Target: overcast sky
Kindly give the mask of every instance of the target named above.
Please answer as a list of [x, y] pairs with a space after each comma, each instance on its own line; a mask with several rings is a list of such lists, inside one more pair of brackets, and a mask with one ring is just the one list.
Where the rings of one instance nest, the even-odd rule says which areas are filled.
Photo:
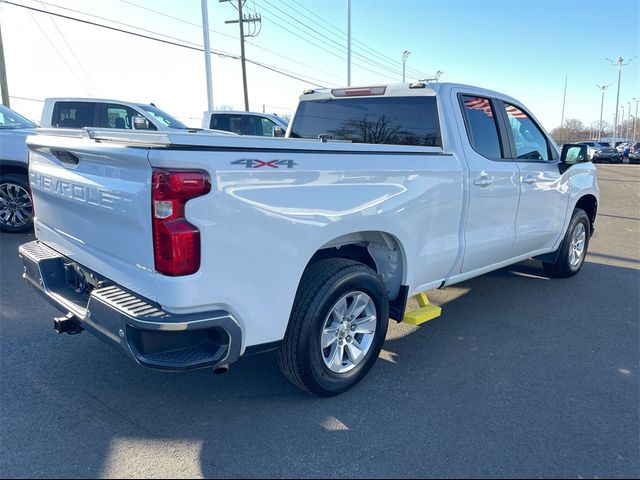
[[[565, 74], [568, 78], [565, 118], [578, 118], [588, 124], [600, 117], [600, 93], [595, 84], [612, 84], [605, 96], [604, 119], [612, 124], [618, 73], [604, 58], [629, 58], [640, 54], [639, 1], [508, 1], [352, 0], [352, 30], [353, 36], [352, 85], [374, 85], [402, 81], [402, 52], [409, 49], [412, 53], [407, 62], [407, 82], [443, 71], [442, 81], [465, 83], [498, 90], [521, 100], [550, 130], [560, 123]], [[203, 53], [15, 6], [0, 2], [0, 15], [12, 108], [28, 117], [39, 121], [43, 98], [57, 96], [101, 97], [154, 103], [192, 126], [198, 126], [207, 104]], [[315, 86], [345, 86], [347, 81], [346, 44], [347, 0], [246, 0], [245, 13], [262, 16], [261, 32], [246, 42], [247, 59], [266, 65], [248, 64], [249, 97], [251, 110], [290, 114], [303, 90]], [[202, 45], [200, 0], [8, 0], [15, 3], [195, 47]], [[244, 109], [240, 61], [212, 54], [214, 105]], [[238, 25], [223, 23], [238, 16], [231, 3], [209, 0], [212, 49], [236, 56], [240, 52]], [[623, 69], [619, 104], [635, 113], [634, 97], [640, 99], [640, 58]]]

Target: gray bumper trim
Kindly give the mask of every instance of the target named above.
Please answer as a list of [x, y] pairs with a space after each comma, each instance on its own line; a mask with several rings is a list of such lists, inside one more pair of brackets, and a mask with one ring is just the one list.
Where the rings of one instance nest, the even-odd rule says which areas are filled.
[[[66, 267], [75, 263], [37, 240], [19, 246], [19, 253], [24, 265], [24, 278], [53, 305], [64, 313], [71, 312], [79, 321], [82, 327], [109, 343], [118, 345], [137, 362], [144, 366], [166, 370], [183, 370], [224, 365], [235, 362], [240, 356], [242, 332], [237, 322], [230, 313], [221, 310], [190, 314], [173, 314], [162, 310], [160, 306], [96, 275], [101, 285], [92, 290], [88, 297], [74, 291], [66, 282]], [[174, 342], [177, 348], [149, 353], [149, 349], [153, 350]]]

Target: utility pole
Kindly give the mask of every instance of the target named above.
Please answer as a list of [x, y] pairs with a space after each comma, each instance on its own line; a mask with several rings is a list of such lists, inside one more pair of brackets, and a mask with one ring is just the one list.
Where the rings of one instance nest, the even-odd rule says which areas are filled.
[[402, 83], [405, 83], [405, 70], [406, 62], [407, 58], [411, 55], [412, 52], [407, 50], [405, 50], [402, 55], [403, 68], [403, 72]]
[[212, 82], [211, 61], [209, 29], [208, 0], [201, 0], [201, 4], [203, 24], [204, 52], [205, 57], [206, 79], [207, 93], [208, 107], [208, 111], [213, 111], [214, 109], [213, 95]]
[[[613, 129], [614, 133], [614, 137], [616, 136], [618, 121], [619, 99], [620, 89], [621, 75], [622, 67], [628, 65], [631, 61], [635, 59], [635, 56], [625, 62], [624, 64], [625, 60], [620, 56], [615, 62], [609, 58], [606, 58], [612, 66], [617, 66], [618, 70], [618, 78], [617, 91], [615, 112], [614, 123], [614, 127]], [[613, 141], [614, 147], [615, 147], [615, 137]]]
[[245, 48], [245, 37], [256, 37], [261, 32], [258, 30], [251, 31], [245, 35], [244, 26], [245, 23], [249, 24], [251, 29], [252, 24], [261, 24], [261, 17], [258, 13], [257, 15], [249, 14], [248, 16], [244, 15], [242, 9], [247, 0], [237, 0], [237, 7], [233, 4], [234, 0], [219, 0], [220, 3], [229, 2], [238, 10], [238, 20], [233, 20], [225, 21], [226, 24], [231, 24], [238, 23], [240, 31], [241, 55], [244, 96], [245, 111], [249, 111], [249, 106], [247, 82]]
[[598, 142], [600, 142], [602, 133], [602, 119], [603, 113], [604, 95], [605, 91], [610, 85], [611, 84], [607, 85], [596, 85], [597, 88], [601, 90], [602, 93], [601, 98], [601, 106], [600, 117], [598, 135]]
[[2, 96], [2, 104], [10, 109], [10, 102], [8, 88], [8, 84], [6, 68], [4, 54], [2, 37], [1, 26], [0, 27], [0, 88]]
[[348, 10], [347, 15], [348, 31], [347, 58], [347, 86], [351, 86], [351, 0], [347, 0], [348, 2]]
[[564, 131], [564, 126], [563, 128], [564, 121], [565, 105], [566, 99], [567, 83], [568, 77], [566, 74], [565, 79], [565, 81], [563, 99], [562, 107], [561, 122], [560, 129], [561, 127], [560, 133], [561, 131], [561, 138]]

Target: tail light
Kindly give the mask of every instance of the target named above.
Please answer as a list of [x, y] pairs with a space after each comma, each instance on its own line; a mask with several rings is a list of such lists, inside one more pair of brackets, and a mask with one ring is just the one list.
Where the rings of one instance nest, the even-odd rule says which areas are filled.
[[170, 276], [180, 276], [196, 273], [200, 266], [200, 230], [185, 219], [185, 204], [191, 199], [205, 195], [211, 190], [210, 178], [206, 172], [196, 171], [177, 171], [158, 169], [154, 169], [152, 176], [152, 215], [155, 268], [157, 272]]

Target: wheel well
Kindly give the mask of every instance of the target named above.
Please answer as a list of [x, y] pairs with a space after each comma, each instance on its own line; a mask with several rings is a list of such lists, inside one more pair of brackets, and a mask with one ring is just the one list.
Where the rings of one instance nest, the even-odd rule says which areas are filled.
[[353, 260], [367, 265], [380, 275], [386, 287], [389, 300], [393, 301], [405, 292], [402, 286], [405, 273], [404, 256], [399, 241], [391, 235], [383, 232], [369, 231], [349, 234], [337, 238], [323, 245], [312, 257], [306, 267], [319, 260], [327, 258], [344, 258]]
[[16, 174], [20, 174], [28, 176], [28, 169], [26, 165], [24, 166], [9, 164], [0, 164], [0, 175]]
[[592, 233], [594, 230], [597, 211], [597, 200], [595, 196], [589, 194], [580, 198], [576, 204], [575, 208], [579, 208], [585, 211], [590, 221], [590, 229]]

